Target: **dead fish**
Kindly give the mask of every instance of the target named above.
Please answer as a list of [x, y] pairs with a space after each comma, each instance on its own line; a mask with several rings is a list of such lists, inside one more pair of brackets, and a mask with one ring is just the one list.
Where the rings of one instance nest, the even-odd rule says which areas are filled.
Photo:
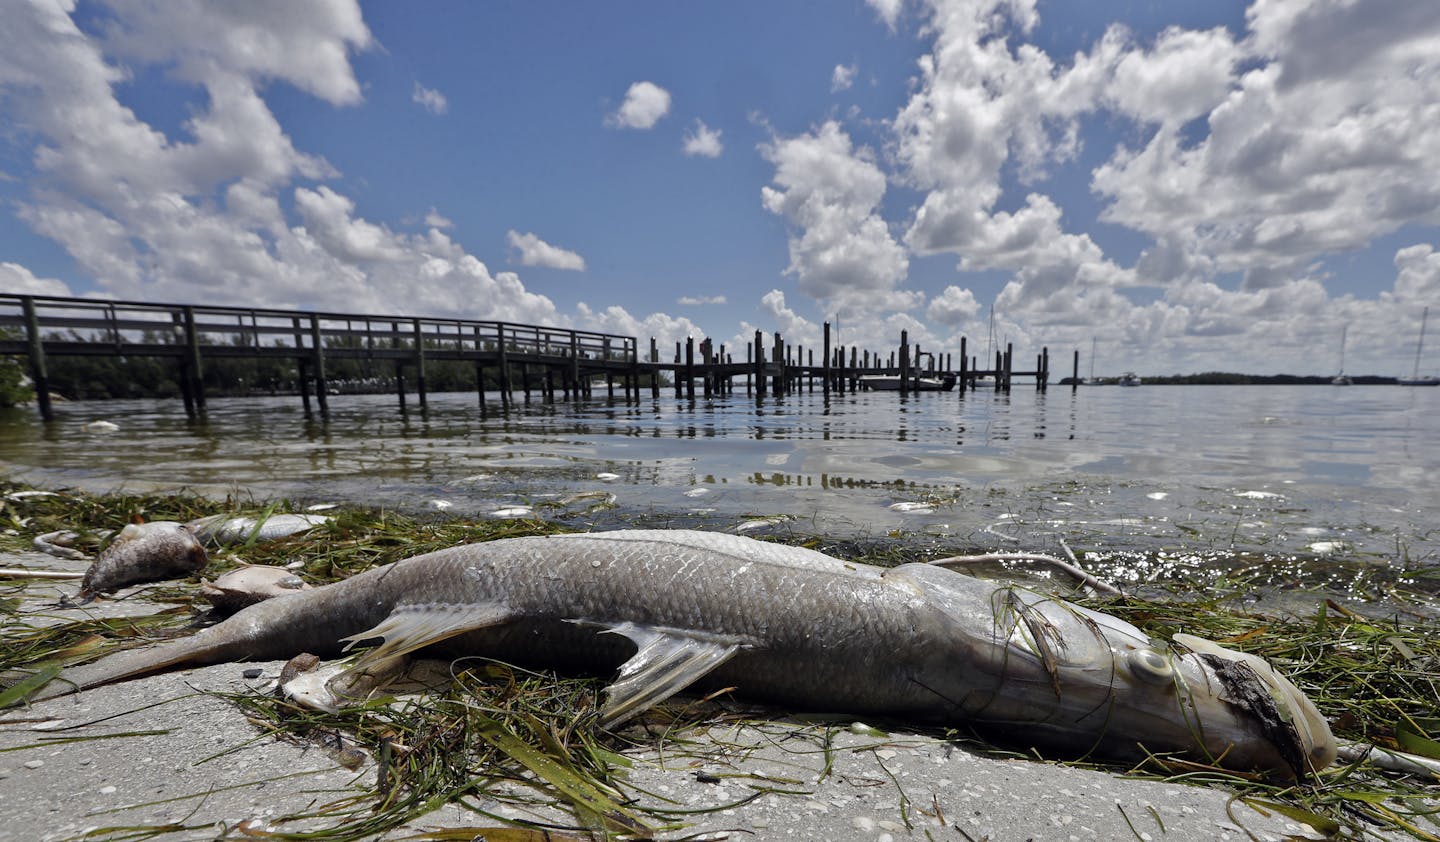
[[310, 585], [292, 572], [282, 567], [259, 565], [247, 565], [224, 573], [212, 582], [202, 579], [199, 594], [221, 614], [231, 614], [263, 600], [311, 589]]
[[40, 535], [33, 539], [32, 546], [35, 550], [68, 560], [80, 560], [88, 557], [85, 553], [74, 548], [74, 544], [80, 537], [79, 533], [68, 530], [59, 530]]
[[251, 540], [266, 541], [301, 533], [330, 522], [332, 517], [315, 514], [273, 514], [258, 518], [245, 516], [215, 515], [194, 520], [187, 524], [205, 545], [222, 546]]
[[977, 726], [1019, 747], [1128, 759], [1150, 752], [1173, 752], [1235, 768], [1303, 778], [1334, 760], [1336, 745], [1325, 720], [1302, 692], [1262, 660], [1197, 638], [1157, 644], [1128, 622], [1017, 586], [1002, 585], [919, 562], [888, 569], [838, 560], [814, 551], [725, 534], [680, 530], [626, 530], [617, 532], [507, 539], [450, 548], [367, 571], [342, 582], [258, 604], [190, 637], [117, 654], [64, 672], [38, 695], [43, 699], [176, 666], [252, 658], [284, 659], [303, 651], [330, 657], [359, 642], [380, 642], [327, 687], [341, 696], [349, 674], [372, 674], [415, 650], [479, 656], [590, 673], [619, 672], [605, 692], [601, 723], [613, 727], [686, 688], [732, 687], [745, 696], [797, 708]]
[[168, 521], [153, 521], [140, 524], [130, 524], [123, 528], [100, 554], [83, 576], [79, 597], [86, 602], [98, 595], [132, 584], [190, 575], [204, 568], [208, 561], [206, 553], [194, 534], [184, 524]]

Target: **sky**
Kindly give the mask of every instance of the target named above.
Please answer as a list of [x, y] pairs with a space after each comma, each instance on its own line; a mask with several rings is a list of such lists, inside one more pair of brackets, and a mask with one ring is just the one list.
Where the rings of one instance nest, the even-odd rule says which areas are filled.
[[595, 3], [296, 0], [0, 0], [0, 292], [520, 321], [657, 338], [664, 349], [690, 335], [739, 348], [758, 329], [815, 348], [828, 320], [841, 343], [889, 353], [903, 331], [929, 351], [1010, 341], [1023, 361], [1048, 345], [1059, 369], [1077, 348], [1096, 374], [1226, 372], [1329, 374], [1343, 366], [1349, 374], [1410, 374], [1425, 306], [1434, 309], [1423, 374], [1440, 368], [1440, 10], [1413, 0], [1097, 0], [859, 0]]

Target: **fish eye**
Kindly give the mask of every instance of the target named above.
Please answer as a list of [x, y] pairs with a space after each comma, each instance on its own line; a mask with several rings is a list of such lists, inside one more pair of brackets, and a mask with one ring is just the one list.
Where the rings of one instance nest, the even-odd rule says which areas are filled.
[[1150, 650], [1134, 650], [1129, 657], [1129, 663], [1131, 670], [1137, 678], [1148, 683], [1159, 684], [1169, 683], [1173, 679], [1174, 671], [1173, 667], [1168, 660], [1158, 653]]

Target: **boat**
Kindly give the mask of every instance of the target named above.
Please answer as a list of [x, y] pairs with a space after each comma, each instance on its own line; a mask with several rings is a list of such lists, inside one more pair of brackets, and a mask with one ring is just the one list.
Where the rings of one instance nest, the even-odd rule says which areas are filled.
[[1126, 372], [1121, 375], [1117, 381], [1119, 385], [1123, 386], [1134, 387], [1142, 385], [1142, 379], [1135, 372]]
[[1353, 384], [1353, 380], [1349, 376], [1344, 373], [1344, 359], [1348, 324], [1342, 327], [1342, 333], [1340, 351], [1340, 364], [1338, 374], [1331, 380], [1331, 384], [1337, 386], [1348, 386]]
[[1412, 386], [1440, 386], [1440, 377], [1430, 375], [1422, 376], [1418, 373], [1422, 354], [1425, 331], [1428, 314], [1428, 306], [1422, 312], [1421, 326], [1415, 354], [1414, 368], [1410, 377], [1401, 377], [1396, 379], [1399, 385]]
[[[949, 391], [954, 388], [956, 380], [955, 375], [948, 374], [940, 376], [910, 376], [907, 391]], [[881, 391], [901, 391], [902, 378], [898, 375], [874, 374], [870, 375], [862, 375], [857, 379], [862, 389]]]

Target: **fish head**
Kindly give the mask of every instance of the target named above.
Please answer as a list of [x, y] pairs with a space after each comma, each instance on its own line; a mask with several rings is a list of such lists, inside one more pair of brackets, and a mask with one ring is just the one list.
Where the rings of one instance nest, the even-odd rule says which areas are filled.
[[1266, 773], [1289, 779], [1305, 779], [1335, 760], [1337, 747], [1327, 722], [1310, 699], [1262, 657], [1229, 649], [1213, 641], [1187, 634], [1175, 634], [1172, 644], [1154, 640], [1129, 622], [1061, 600], [1015, 588], [996, 593], [995, 601], [1009, 604], [996, 612], [996, 631], [1004, 634], [1005, 669], [1049, 683], [1049, 693], [1031, 694], [1028, 708], [1042, 719], [1034, 725], [1061, 738], [1057, 742], [1117, 756], [1175, 752], [1226, 768]]
[[1260, 657], [1235, 651], [1193, 635], [1177, 634], [1173, 642], [1158, 641], [1124, 620], [1027, 588], [997, 584], [928, 565], [909, 564], [887, 572], [887, 578], [910, 586], [931, 620], [916, 627], [934, 630], [935, 637], [927, 646], [917, 683], [945, 701], [942, 715], [977, 724], [999, 740], [1077, 755], [1131, 759], [1151, 754], [1174, 754], [1236, 770], [1257, 771], [1288, 779], [1303, 779], [1333, 761], [1337, 747], [1325, 719], [1303, 692]]

